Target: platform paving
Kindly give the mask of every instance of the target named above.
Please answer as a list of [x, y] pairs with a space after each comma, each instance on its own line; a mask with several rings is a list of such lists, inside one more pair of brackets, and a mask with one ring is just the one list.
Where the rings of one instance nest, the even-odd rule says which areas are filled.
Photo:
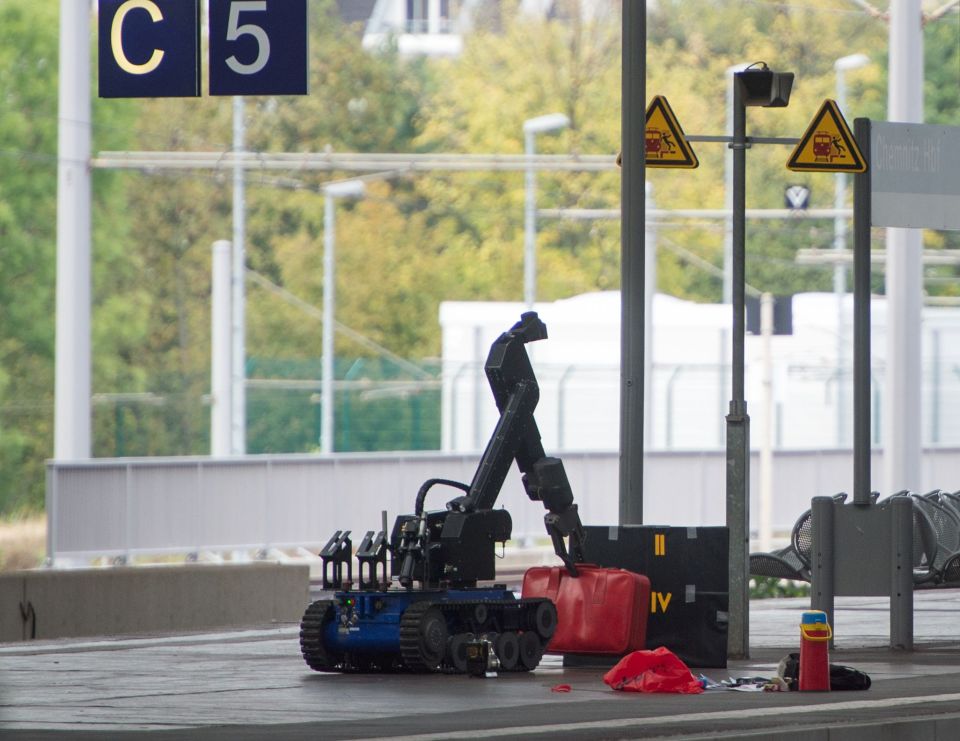
[[[77, 639], [0, 645], [0, 739], [66, 739], [70, 741], [141, 739], [215, 741], [388, 738], [397, 741], [482, 738], [579, 739], [661, 738], [680, 739], [776, 739], [780, 741], [960, 740], [960, 590], [918, 593], [915, 602], [915, 651], [890, 651], [887, 600], [878, 598], [837, 598], [833, 662], [852, 665], [872, 675], [870, 691], [822, 693], [748, 693], [716, 690], [695, 696], [630, 694], [611, 691], [602, 682], [603, 669], [565, 668], [557, 657], [547, 657], [535, 672], [487, 679], [437, 675], [341, 675], [310, 672], [299, 655], [297, 625], [283, 624], [226, 632], [90, 640]], [[780, 657], [798, 648], [799, 618], [807, 599], [755, 600], [750, 615], [751, 659], [701, 671], [717, 681], [732, 676], [773, 676]], [[568, 694], [551, 691], [559, 684], [571, 685]]]

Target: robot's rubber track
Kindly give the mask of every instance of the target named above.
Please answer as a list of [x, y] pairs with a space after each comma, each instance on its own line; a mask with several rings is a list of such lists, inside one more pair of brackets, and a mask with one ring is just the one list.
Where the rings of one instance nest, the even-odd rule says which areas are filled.
[[[498, 636], [506, 623], [512, 623], [511, 630], [536, 633], [541, 655], [551, 635], [541, 635], [526, 611], [543, 600], [529, 600], [522, 602], [514, 600], [485, 600], [481, 602], [470, 600], [448, 600], [441, 601], [423, 600], [410, 606], [402, 615], [400, 629], [400, 648], [401, 658], [406, 669], [415, 672], [429, 672], [462, 673], [455, 666], [451, 665], [445, 651], [438, 651], [438, 642], [442, 639], [444, 645], [448, 638], [469, 633], [473, 635]], [[488, 616], [482, 623], [466, 624], [461, 617], [466, 611], [476, 609], [479, 605]], [[539, 657], [532, 666], [520, 661], [508, 668], [501, 665], [500, 671], [523, 672], [532, 670], [539, 661]], [[434, 619], [429, 616], [439, 614], [443, 616], [446, 628], [452, 629], [449, 634], [438, 635], [439, 627]], [[511, 619], [505, 620], [506, 612], [514, 612]]]
[[[513, 610], [517, 611], [516, 622], [516, 627], [524, 632], [537, 632], [534, 625], [525, 617], [525, 610], [539, 602], [549, 602], [544, 599], [530, 599], [519, 601], [507, 599], [484, 601], [484, 605], [491, 614], [496, 616], [493, 620], [493, 624], [500, 623], [502, 628], [503, 617], [506, 611]], [[445, 601], [439, 605], [445, 613], [462, 610], [478, 603], [468, 600], [462, 601]], [[532, 670], [535, 666], [526, 666], [519, 661], [511, 668], [507, 668], [501, 665], [499, 671], [516, 672], [526, 672]], [[550, 636], [537, 635], [540, 645], [540, 654], [542, 655]], [[446, 671], [455, 671], [454, 667], [444, 666]], [[481, 627], [480, 633], [489, 633]]]
[[427, 645], [423, 635], [424, 621], [431, 609], [438, 604], [427, 599], [410, 605], [404, 612], [401, 618], [399, 639], [401, 658], [405, 667], [410, 671], [417, 672], [427, 672], [436, 671], [442, 658], [442, 652], [439, 660], [434, 661], [435, 657], [429, 654], [432, 646]]
[[320, 600], [312, 603], [307, 609], [301, 621], [300, 634], [300, 640], [301, 652], [306, 663], [316, 671], [334, 672], [341, 670], [339, 658], [330, 654], [325, 647], [323, 637], [324, 626], [334, 617], [334, 603], [330, 600]]
[[[318, 600], [308, 607], [301, 621], [300, 644], [304, 660], [313, 670], [323, 672], [391, 672], [399, 670], [417, 673], [443, 672], [448, 673], [464, 673], [463, 657], [458, 663], [451, 654], [451, 645], [479, 637], [489, 640], [497, 647], [501, 672], [523, 672], [535, 669], [552, 634], [555, 617], [542, 623], [537, 618], [541, 603], [547, 603], [553, 609], [552, 603], [544, 599], [510, 600], [435, 600], [427, 598], [413, 603], [405, 610], [400, 619], [398, 651], [381, 653], [343, 652], [327, 645], [325, 638], [327, 627], [336, 616], [336, 603], [331, 600]], [[510, 638], [505, 645], [513, 647], [513, 661], [504, 662], [499, 653], [500, 639], [503, 634], [512, 634], [521, 640], [519, 657], [516, 638]]]

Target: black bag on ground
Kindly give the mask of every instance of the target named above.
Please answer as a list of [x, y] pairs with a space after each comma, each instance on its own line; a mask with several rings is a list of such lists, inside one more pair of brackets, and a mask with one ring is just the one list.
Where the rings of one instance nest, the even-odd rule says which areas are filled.
[[[862, 690], [870, 689], [871, 684], [871, 678], [864, 672], [848, 666], [836, 664], [829, 664], [831, 691]], [[782, 659], [779, 665], [778, 673], [783, 679], [788, 680], [790, 690], [799, 690], [799, 672], [800, 658], [799, 653], [791, 653]]]

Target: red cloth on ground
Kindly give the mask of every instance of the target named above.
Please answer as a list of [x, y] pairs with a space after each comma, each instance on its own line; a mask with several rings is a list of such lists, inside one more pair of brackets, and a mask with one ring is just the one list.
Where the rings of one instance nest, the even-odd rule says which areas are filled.
[[604, 682], [615, 690], [637, 692], [698, 694], [704, 691], [700, 683], [681, 660], [667, 648], [661, 646], [657, 649], [635, 651], [627, 655], [604, 675]]

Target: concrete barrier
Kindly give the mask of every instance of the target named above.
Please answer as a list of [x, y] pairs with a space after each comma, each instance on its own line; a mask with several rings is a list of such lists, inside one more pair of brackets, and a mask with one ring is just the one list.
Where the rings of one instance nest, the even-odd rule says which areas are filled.
[[222, 565], [193, 564], [189, 565], [66, 570], [37, 570], [0, 575], [0, 641], [124, 635], [202, 630], [267, 624], [273, 622], [298, 622], [309, 599], [309, 567], [305, 564], [254, 563]]
[[24, 620], [21, 614], [21, 607], [24, 603], [24, 581], [21, 576], [9, 575], [0, 577], [0, 642], [10, 642], [24, 640]]

